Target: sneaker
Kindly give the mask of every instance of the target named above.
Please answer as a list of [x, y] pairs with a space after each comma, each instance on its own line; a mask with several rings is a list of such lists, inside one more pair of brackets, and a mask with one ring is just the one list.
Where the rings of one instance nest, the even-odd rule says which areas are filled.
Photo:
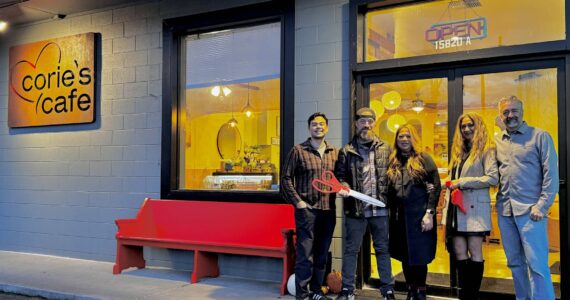
[[336, 300], [354, 300], [355, 298], [354, 293], [345, 288], [344, 287], [338, 296], [337, 296]]
[[395, 295], [393, 290], [388, 290], [386, 293], [382, 294], [383, 298], [383, 299], [388, 300], [396, 300]]
[[321, 291], [320, 291], [312, 294], [312, 297], [309, 298], [312, 300], [332, 300], [332, 298], [328, 297]]

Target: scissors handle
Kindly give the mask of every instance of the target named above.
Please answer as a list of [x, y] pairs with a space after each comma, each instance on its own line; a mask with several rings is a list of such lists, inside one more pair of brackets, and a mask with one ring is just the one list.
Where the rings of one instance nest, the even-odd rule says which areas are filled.
[[[328, 170], [322, 173], [321, 179], [313, 179], [312, 184], [313, 188], [318, 191], [322, 193], [335, 193], [347, 188], [340, 183], [331, 171]], [[328, 189], [324, 189], [323, 187], [328, 187]]]

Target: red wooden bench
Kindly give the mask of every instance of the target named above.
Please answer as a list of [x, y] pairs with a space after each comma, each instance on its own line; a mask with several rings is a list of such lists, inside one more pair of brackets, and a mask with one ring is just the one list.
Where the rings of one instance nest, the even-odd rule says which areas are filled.
[[194, 250], [194, 267], [190, 281], [195, 284], [201, 277], [217, 277], [219, 273], [217, 254], [224, 253], [282, 258], [283, 264], [281, 295], [285, 294], [288, 277], [294, 272], [294, 213], [292, 205], [280, 204], [266, 204], [169, 200], [154, 200], [146, 198], [135, 219], [116, 219], [118, 230], [116, 235], [117, 243], [117, 253], [113, 273], [118, 275], [123, 270], [131, 267], [144, 268], [143, 246], [188, 250]]

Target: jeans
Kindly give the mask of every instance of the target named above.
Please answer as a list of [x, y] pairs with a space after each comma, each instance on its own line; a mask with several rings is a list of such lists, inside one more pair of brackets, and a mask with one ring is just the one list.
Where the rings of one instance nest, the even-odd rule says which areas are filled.
[[380, 274], [380, 290], [383, 295], [388, 291], [393, 289], [394, 283], [394, 278], [392, 277], [390, 256], [389, 251], [389, 224], [387, 216], [376, 216], [378, 217], [360, 218], [345, 217], [345, 221], [344, 250], [342, 268], [342, 280], [343, 288], [353, 291], [355, 287], [355, 277], [358, 255], [367, 226], [369, 226], [376, 255], [378, 274]]
[[296, 248], [295, 278], [296, 288], [296, 296], [300, 298], [305, 297], [309, 295], [308, 284], [313, 292], [321, 291], [321, 286], [324, 280], [325, 272], [329, 249], [331, 242], [336, 222], [336, 212], [333, 210], [308, 209], [309, 208], [299, 209], [295, 208], [296, 233], [297, 237]]
[[530, 219], [530, 213], [518, 216], [503, 216], [499, 215], [498, 222], [501, 233], [501, 237], [509, 268], [511, 269], [515, 287], [516, 300], [545, 299], [555, 299], [553, 286], [548, 261], [548, 243], [546, 226], [547, 219], [545, 218], [539, 221], [534, 221]]

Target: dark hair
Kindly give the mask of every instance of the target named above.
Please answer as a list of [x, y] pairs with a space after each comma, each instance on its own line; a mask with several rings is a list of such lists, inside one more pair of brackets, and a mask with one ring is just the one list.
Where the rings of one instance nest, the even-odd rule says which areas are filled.
[[320, 112], [317, 112], [308, 117], [308, 126], [310, 126], [312, 121], [316, 118], [319, 117], [321, 117], [325, 119], [327, 126], [328, 124], [328, 119], [325, 114]]

